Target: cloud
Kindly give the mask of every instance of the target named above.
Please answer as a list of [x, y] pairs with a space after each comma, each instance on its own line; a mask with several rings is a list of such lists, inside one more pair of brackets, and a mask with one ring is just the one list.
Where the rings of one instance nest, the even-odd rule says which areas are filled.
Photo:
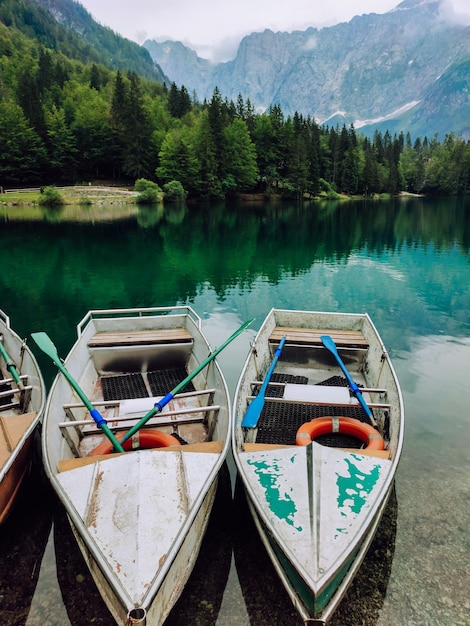
[[447, 21], [464, 25], [470, 25], [470, 5], [468, 0], [448, 0], [443, 2], [440, 13], [442, 18], [443, 18]]
[[317, 36], [311, 36], [307, 41], [304, 46], [306, 50], [312, 50], [317, 48], [318, 44], [318, 40]]
[[[239, 43], [244, 35], [269, 29], [277, 31], [305, 30], [309, 27], [322, 27], [349, 21], [356, 15], [371, 13], [384, 14], [400, 5], [400, 0], [335, 0], [315, 4], [307, 0], [239, 0], [235, 3], [226, 3], [219, 0], [150, 0], [123, 0], [117, 3], [113, 0], [79, 0], [96, 20], [122, 35], [140, 43], [148, 39], [162, 40], [169, 39], [185, 43], [205, 58], [221, 61], [233, 58]], [[449, 20], [470, 24], [470, 0], [447, 0], [443, 15]]]

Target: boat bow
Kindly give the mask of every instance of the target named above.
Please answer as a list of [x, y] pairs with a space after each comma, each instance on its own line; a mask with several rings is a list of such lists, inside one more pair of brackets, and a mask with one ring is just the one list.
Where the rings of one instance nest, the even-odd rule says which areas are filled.
[[121, 589], [121, 595], [126, 595], [128, 608], [145, 605], [146, 596], [152, 588], [159, 585], [171, 563], [177, 539], [196, 514], [210, 484], [209, 477], [215, 475], [220, 461], [220, 454], [161, 450], [157, 449], [122, 454], [62, 472], [57, 477], [62, 489], [67, 493], [74, 511], [69, 509], [76, 526], [87, 530], [81, 536], [89, 538], [91, 549], [98, 563], [104, 563], [109, 576], [112, 571], [114, 586]]
[[376, 513], [378, 505], [383, 499], [379, 496], [390, 484], [392, 461], [328, 447], [313, 442], [310, 446], [280, 448], [272, 450], [240, 452], [239, 458], [244, 474], [245, 482], [260, 518], [273, 535], [277, 546], [283, 546], [287, 557], [311, 588], [319, 595], [346, 561], [355, 553], [367, 527]]

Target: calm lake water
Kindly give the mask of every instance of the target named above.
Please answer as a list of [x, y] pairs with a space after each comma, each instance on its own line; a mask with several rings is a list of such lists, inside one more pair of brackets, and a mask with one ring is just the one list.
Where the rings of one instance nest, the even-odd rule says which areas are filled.
[[[254, 317], [255, 323], [218, 357], [232, 394], [250, 342], [271, 307], [369, 313], [384, 340], [400, 380], [406, 407], [405, 445], [396, 480], [396, 491], [361, 571], [330, 625], [335, 626], [470, 626], [470, 199], [407, 199], [324, 204], [220, 205], [161, 208], [111, 205], [43, 212], [39, 209], [0, 209], [0, 307], [10, 316], [13, 328], [23, 336], [45, 329], [64, 358], [76, 337], [76, 325], [89, 309], [190, 304], [202, 318], [204, 329], [213, 347], [218, 346], [247, 319]], [[38, 463], [13, 516], [0, 531], [0, 625], [53, 626], [113, 625], [81, 558], [61, 510], [49, 490]], [[271, 567], [250, 520], [229, 457], [213, 515], [195, 570], [183, 595], [167, 622], [169, 626], [195, 625], [240, 626], [297, 626], [301, 623]], [[37, 354], [48, 385], [56, 371], [45, 355]]]

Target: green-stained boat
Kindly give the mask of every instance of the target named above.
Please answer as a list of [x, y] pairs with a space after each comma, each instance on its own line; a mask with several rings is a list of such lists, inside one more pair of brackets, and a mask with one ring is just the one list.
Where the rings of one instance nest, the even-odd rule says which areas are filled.
[[277, 572], [305, 624], [320, 625], [328, 622], [358, 570], [376, 531], [390, 495], [403, 443], [404, 409], [400, 387], [388, 354], [368, 314], [313, 312], [272, 309], [264, 321], [250, 350], [238, 383], [234, 402], [233, 451], [238, 471], [246, 492], [249, 507], [262, 540]]

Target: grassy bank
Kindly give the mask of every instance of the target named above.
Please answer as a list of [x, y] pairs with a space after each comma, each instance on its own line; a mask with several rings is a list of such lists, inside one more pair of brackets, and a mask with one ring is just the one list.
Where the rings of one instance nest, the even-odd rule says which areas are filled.
[[[127, 203], [134, 202], [139, 193], [127, 188], [84, 185], [59, 188], [57, 190], [63, 200], [63, 205], [84, 205], [108, 203]], [[40, 206], [42, 194], [40, 190], [23, 190], [21, 191], [10, 191], [0, 195], [0, 205], [5, 206]]]

